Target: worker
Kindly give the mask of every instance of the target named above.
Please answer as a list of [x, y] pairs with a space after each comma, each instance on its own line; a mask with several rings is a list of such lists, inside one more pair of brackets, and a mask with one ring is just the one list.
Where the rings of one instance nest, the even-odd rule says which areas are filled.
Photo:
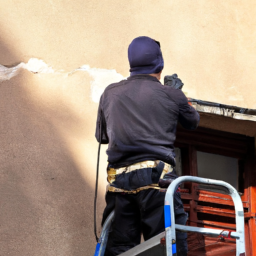
[[[139, 244], [143, 233], [144, 241], [149, 239], [165, 230], [164, 219], [164, 206], [165, 192], [159, 188], [159, 184], [165, 184], [166, 179], [175, 179], [177, 176], [175, 172], [175, 162], [174, 143], [176, 136], [176, 128], [178, 121], [186, 129], [196, 129], [199, 122], [199, 115], [195, 109], [189, 105], [186, 97], [181, 90], [161, 84], [160, 79], [164, 64], [159, 42], [145, 36], [141, 36], [134, 39], [128, 47], [128, 56], [130, 67], [130, 76], [125, 80], [109, 85], [102, 94], [99, 105], [96, 129], [96, 137], [99, 142], [107, 145], [108, 165], [107, 169], [109, 186], [106, 195], [106, 207], [103, 214], [102, 225], [111, 210], [115, 210], [115, 216], [110, 231], [105, 256], [118, 255]], [[185, 225], [187, 218], [178, 190], [174, 198], [176, 223]], [[186, 233], [177, 232], [177, 252], [179, 256], [187, 255]], [[182, 85], [181, 80], [175, 75], [174, 83]]]

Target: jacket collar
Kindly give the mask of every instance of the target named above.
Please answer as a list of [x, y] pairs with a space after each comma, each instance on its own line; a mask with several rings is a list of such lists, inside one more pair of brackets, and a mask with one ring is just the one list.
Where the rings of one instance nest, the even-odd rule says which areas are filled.
[[149, 80], [161, 83], [156, 77], [151, 76], [147, 74], [141, 74], [137, 75], [134, 75], [127, 78], [127, 80], [143, 79]]

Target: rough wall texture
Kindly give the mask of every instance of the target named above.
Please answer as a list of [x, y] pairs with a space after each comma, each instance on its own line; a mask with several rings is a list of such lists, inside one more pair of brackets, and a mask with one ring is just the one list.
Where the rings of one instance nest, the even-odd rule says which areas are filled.
[[[160, 41], [165, 61], [164, 75], [178, 73], [185, 84], [184, 90], [190, 97], [244, 107], [256, 108], [256, 94], [254, 88], [256, 81], [256, 75], [253, 71], [256, 63], [255, 33], [256, 17], [256, 6], [252, 0], [198, 1], [183, 0], [163, 1], [126, 1], [122, 0], [96, 1], [75, 1], [59, 0], [37, 1], [0, 1], [0, 65], [0, 122], [0, 255], [41, 255], [80, 256], [93, 254], [94, 246], [92, 209], [97, 149], [97, 144], [94, 138], [95, 121], [99, 95], [106, 85], [129, 75], [129, 68], [127, 60], [127, 48], [130, 41], [136, 36], [147, 35]], [[106, 156], [102, 153], [100, 181], [99, 220], [104, 206], [105, 175]], [[23, 62], [14, 77], [9, 80], [10, 70], [4, 67], [14, 67]], [[206, 118], [202, 125], [208, 126], [211, 122]], [[36, 61], [31, 63], [31, 58], [36, 58], [43, 61]], [[226, 123], [224, 131], [229, 129]]]

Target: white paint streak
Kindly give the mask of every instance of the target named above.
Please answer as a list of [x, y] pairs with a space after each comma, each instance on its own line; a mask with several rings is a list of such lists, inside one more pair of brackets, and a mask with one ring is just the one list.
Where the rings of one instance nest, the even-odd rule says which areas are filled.
[[[91, 97], [94, 102], [98, 103], [101, 95], [107, 86], [112, 83], [118, 82], [126, 78], [121, 75], [114, 70], [96, 68], [92, 68], [88, 65], [84, 65], [66, 74], [71, 75], [77, 71], [83, 71], [89, 73], [93, 80], [91, 82]], [[21, 63], [14, 67], [9, 68], [2, 65], [0, 65], [0, 82], [6, 81], [19, 74], [21, 69], [25, 69], [35, 74], [50, 73], [60, 73], [53, 70], [53, 68], [48, 66], [44, 61], [36, 58], [32, 58], [26, 63]]]

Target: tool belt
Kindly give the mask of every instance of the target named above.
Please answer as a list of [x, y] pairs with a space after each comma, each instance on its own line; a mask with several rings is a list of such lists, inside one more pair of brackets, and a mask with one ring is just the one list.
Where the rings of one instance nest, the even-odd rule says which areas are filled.
[[139, 191], [151, 188], [158, 189], [162, 189], [159, 185], [159, 181], [163, 179], [166, 174], [173, 171], [173, 167], [169, 164], [163, 162], [159, 160], [153, 161], [145, 161], [134, 164], [129, 166], [116, 169], [110, 167], [107, 169], [108, 177], [107, 179], [110, 184], [107, 187], [107, 191], [114, 192], [134, 193], [138, 193]]

